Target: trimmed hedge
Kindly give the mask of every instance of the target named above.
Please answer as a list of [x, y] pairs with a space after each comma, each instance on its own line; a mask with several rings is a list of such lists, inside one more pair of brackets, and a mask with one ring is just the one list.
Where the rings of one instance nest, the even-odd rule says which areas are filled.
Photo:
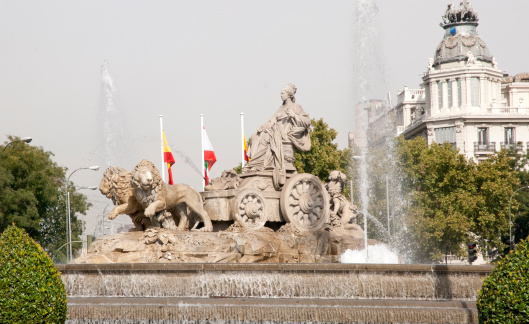
[[67, 314], [67, 303], [65, 289], [59, 272], [47, 254], [24, 230], [13, 225], [6, 228], [0, 237], [0, 323], [65, 323]]
[[479, 323], [527, 323], [529, 320], [529, 241], [527, 240], [517, 244], [515, 249], [499, 262], [490, 275], [485, 279], [477, 301], [477, 306], [479, 318]]

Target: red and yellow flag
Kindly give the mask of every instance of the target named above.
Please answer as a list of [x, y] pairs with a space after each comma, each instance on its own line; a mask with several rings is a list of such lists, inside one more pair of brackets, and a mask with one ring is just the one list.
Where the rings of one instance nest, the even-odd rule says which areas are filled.
[[165, 134], [163, 131], [163, 148], [164, 162], [167, 163], [168, 173], [169, 179], [168, 183], [171, 185], [173, 184], [173, 180], [171, 167], [175, 162], [175, 160], [172, 154], [169, 146], [167, 143], [166, 136], [165, 138]]
[[248, 161], [249, 163], [250, 159], [247, 154], [248, 149], [246, 140], [245, 135], [246, 134], [243, 134], [244, 148], [244, 159], [247, 163]]

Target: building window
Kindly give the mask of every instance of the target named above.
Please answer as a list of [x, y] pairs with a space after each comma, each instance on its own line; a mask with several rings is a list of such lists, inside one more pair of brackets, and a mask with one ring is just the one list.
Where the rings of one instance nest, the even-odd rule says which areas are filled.
[[443, 106], [443, 96], [442, 85], [441, 81], [438, 81], [437, 83], [438, 91], [438, 96], [439, 108], [440, 110]]
[[478, 130], [478, 144], [481, 145], [488, 144], [489, 140], [488, 133], [488, 128], [486, 127], [479, 127]]
[[447, 87], [448, 103], [449, 107], [453, 107], [454, 105], [452, 95], [452, 82], [453, 81], [449, 80], [447, 82]]
[[462, 103], [462, 86], [461, 82], [462, 82], [460, 78], [458, 79], [457, 80], [457, 85], [458, 101], [458, 106], [461, 107]]
[[510, 145], [515, 144], [515, 128], [513, 127], [506, 127], [504, 130], [504, 143]]
[[480, 100], [480, 83], [479, 78], [471, 78], [471, 104], [474, 108], [475, 107], [479, 106]]
[[447, 142], [451, 143], [455, 145], [456, 141], [456, 130], [455, 125], [451, 127], [436, 128], [434, 131], [435, 133], [435, 139], [436, 143], [443, 144], [441, 143]]

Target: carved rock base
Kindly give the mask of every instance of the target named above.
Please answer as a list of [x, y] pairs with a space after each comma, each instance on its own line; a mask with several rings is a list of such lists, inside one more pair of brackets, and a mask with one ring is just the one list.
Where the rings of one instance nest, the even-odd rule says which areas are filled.
[[[236, 226], [230, 227], [227, 231], [210, 233], [198, 232], [179, 232], [172, 230], [157, 228], [149, 229], [144, 232], [132, 232], [115, 234], [98, 239], [90, 246], [88, 253], [72, 261], [72, 263], [328, 263], [339, 262], [339, 258], [347, 249], [358, 250], [364, 248], [364, 241], [357, 231], [322, 231], [310, 233], [300, 233], [294, 230], [287, 224], [276, 232], [266, 227], [258, 231], [248, 231]], [[369, 240], [368, 244], [377, 244], [376, 240]]]

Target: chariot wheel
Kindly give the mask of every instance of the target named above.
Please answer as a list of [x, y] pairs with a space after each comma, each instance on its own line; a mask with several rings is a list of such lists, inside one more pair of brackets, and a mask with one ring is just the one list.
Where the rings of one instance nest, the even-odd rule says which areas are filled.
[[316, 231], [322, 228], [324, 224], [328, 221], [330, 201], [327, 192], [322, 182], [317, 177], [310, 174], [302, 173], [304, 174], [297, 174], [290, 178], [284, 186], [281, 193], [280, 204], [282, 214], [286, 221], [291, 223], [294, 227], [301, 231]]
[[231, 203], [231, 209], [234, 220], [239, 222], [244, 228], [251, 230], [258, 230], [262, 228], [266, 222], [266, 212], [265, 201], [261, 194], [255, 190], [251, 189], [245, 189], [236, 194]]

